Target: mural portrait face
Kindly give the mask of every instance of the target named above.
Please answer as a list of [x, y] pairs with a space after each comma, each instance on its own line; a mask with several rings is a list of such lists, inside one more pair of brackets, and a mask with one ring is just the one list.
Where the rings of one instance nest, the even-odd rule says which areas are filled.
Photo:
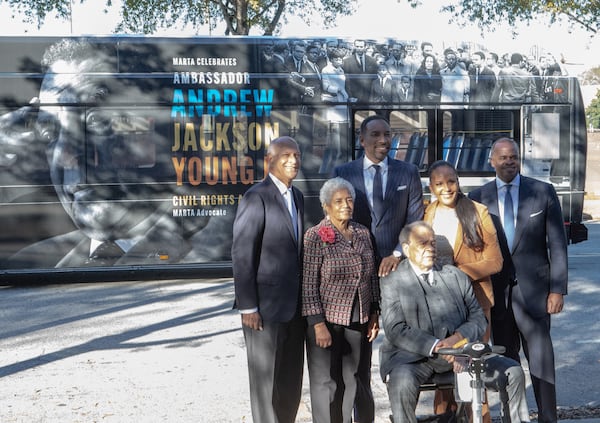
[[120, 131], [114, 117], [114, 109], [99, 106], [106, 104], [111, 95], [111, 86], [101, 74], [110, 71], [107, 58], [99, 54], [92, 58], [57, 60], [51, 64], [40, 89], [40, 110], [36, 126], [39, 137], [47, 143], [47, 156], [50, 168], [52, 182], [63, 207], [76, 226], [91, 238], [99, 240], [131, 238], [144, 234], [158, 218], [152, 216], [157, 207], [148, 191], [148, 184], [138, 182], [151, 182], [152, 176], [148, 169], [154, 168], [155, 158], [151, 127], [132, 138]]

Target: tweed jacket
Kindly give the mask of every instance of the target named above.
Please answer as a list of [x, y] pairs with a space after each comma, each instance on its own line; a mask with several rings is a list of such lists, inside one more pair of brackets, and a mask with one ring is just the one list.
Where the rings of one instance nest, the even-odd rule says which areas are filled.
[[[379, 287], [375, 264], [375, 258], [369, 230], [356, 222], [349, 222], [354, 235], [351, 243], [346, 240], [328, 220], [324, 219], [318, 224], [307, 231], [304, 238], [303, 278], [302, 291], [302, 312], [310, 325], [325, 320], [331, 323], [350, 326], [354, 301], [357, 294], [360, 310], [360, 323], [366, 323], [371, 313], [379, 309]], [[320, 228], [329, 228], [335, 232], [335, 240], [331, 243], [323, 241], [319, 233]]]
[[[488, 311], [494, 304], [494, 295], [492, 286], [491, 275], [495, 274], [502, 269], [503, 259], [499, 244], [495, 226], [489, 213], [487, 207], [480, 203], [474, 202], [482, 228], [484, 245], [484, 249], [479, 252], [473, 250], [467, 247], [463, 240], [464, 238], [462, 227], [459, 222], [456, 238], [453, 243], [454, 257], [454, 264], [461, 270], [468, 275], [472, 281], [474, 292], [482, 308]], [[428, 224], [433, 224], [436, 212], [439, 202], [434, 200], [426, 209], [424, 219]]]
[[381, 315], [385, 337], [380, 348], [380, 370], [383, 381], [396, 365], [412, 363], [429, 357], [429, 353], [437, 339], [442, 339], [457, 332], [470, 341], [478, 340], [484, 333], [487, 323], [485, 316], [475, 297], [469, 278], [455, 266], [447, 265], [440, 270], [433, 269], [433, 276], [436, 284], [444, 284], [451, 295], [446, 304], [447, 310], [443, 313], [446, 317], [444, 327], [432, 327], [431, 317], [424, 292], [417, 276], [410, 265], [409, 260], [405, 259], [398, 266], [397, 270], [381, 279]]

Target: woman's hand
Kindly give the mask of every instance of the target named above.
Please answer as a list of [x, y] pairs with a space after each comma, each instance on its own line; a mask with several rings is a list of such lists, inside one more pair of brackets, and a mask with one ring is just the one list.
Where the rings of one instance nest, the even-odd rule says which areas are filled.
[[372, 313], [369, 320], [367, 330], [367, 335], [369, 342], [373, 342], [378, 335], [379, 331], [379, 317], [377, 313]]
[[314, 325], [316, 345], [322, 348], [329, 348], [332, 344], [332, 338], [330, 333], [325, 323], [321, 322]]

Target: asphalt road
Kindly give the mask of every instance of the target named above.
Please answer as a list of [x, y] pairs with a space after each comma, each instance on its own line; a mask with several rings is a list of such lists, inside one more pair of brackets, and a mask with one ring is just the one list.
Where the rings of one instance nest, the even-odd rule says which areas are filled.
[[[251, 422], [244, 346], [239, 317], [231, 308], [233, 293], [232, 280], [198, 280], [78, 284], [0, 288], [0, 423], [177, 422]], [[553, 333], [556, 355], [558, 401], [559, 407], [600, 406], [600, 277], [600, 223], [590, 223], [589, 241], [569, 247], [570, 290], [564, 311], [553, 319]], [[377, 410], [377, 422], [386, 422], [389, 412], [387, 394], [378, 374], [378, 350], [381, 336], [375, 343], [373, 379]], [[310, 403], [306, 376], [303, 399], [297, 421], [310, 422]], [[428, 412], [430, 405], [430, 398], [425, 394], [418, 410]], [[529, 407], [535, 409], [531, 388], [528, 388]], [[492, 396], [489, 401], [494, 405], [497, 400]]]

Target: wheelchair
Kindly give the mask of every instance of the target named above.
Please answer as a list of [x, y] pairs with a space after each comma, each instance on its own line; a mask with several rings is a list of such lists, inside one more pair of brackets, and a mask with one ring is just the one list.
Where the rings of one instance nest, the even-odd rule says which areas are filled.
[[[443, 355], [451, 355], [457, 357], [466, 357], [468, 361], [467, 371], [459, 374], [450, 371], [434, 375], [419, 387], [419, 392], [441, 389], [454, 389], [458, 408], [453, 416], [439, 415], [417, 416], [417, 422], [422, 423], [471, 423], [465, 404], [470, 403], [472, 411], [472, 423], [482, 423], [482, 407], [485, 400], [485, 388], [482, 376], [485, 371], [484, 360], [485, 356], [492, 353], [501, 355], [506, 351], [504, 346], [491, 346], [487, 343], [477, 341], [465, 344], [457, 348], [441, 348], [436, 354]], [[464, 389], [465, 384], [460, 379], [462, 374], [468, 377], [468, 390]], [[394, 423], [393, 416], [390, 414], [390, 421]]]

